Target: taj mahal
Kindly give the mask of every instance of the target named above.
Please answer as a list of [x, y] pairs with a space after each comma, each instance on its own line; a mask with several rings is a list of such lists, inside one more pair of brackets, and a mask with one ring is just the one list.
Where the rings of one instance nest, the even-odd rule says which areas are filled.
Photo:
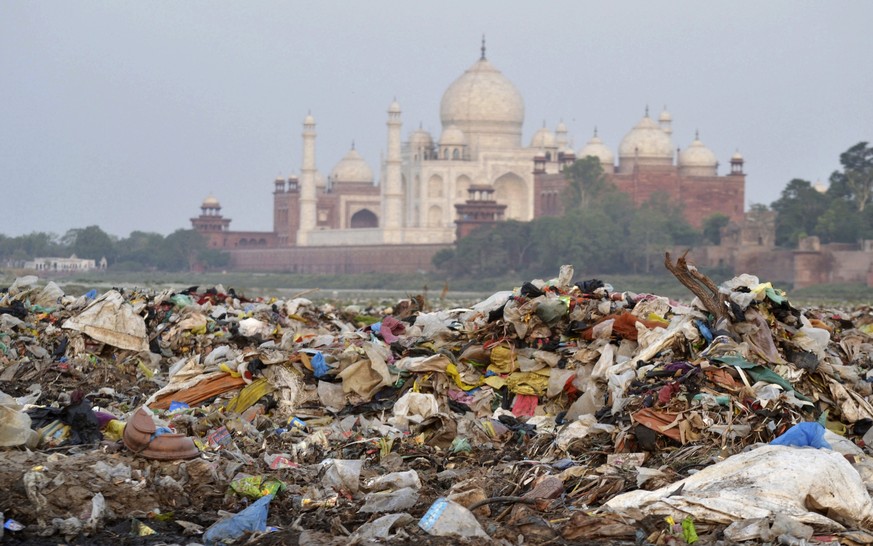
[[269, 232], [230, 231], [230, 219], [222, 217], [220, 202], [211, 196], [202, 203], [200, 216], [191, 219], [193, 228], [205, 236], [210, 247], [230, 251], [235, 265], [257, 269], [339, 272], [360, 267], [349, 257], [358, 254], [364, 262], [400, 259], [426, 269], [431, 255], [479, 225], [509, 219], [524, 221], [561, 212], [560, 193], [566, 182], [560, 171], [578, 158], [596, 156], [608, 177], [639, 204], [658, 190], [685, 204], [687, 220], [699, 227], [707, 216], [721, 212], [740, 224], [743, 219], [745, 176], [742, 157], [737, 153], [729, 159], [729, 173], [718, 175], [719, 163], [714, 153], [697, 138], [681, 150], [673, 146], [671, 114], [665, 109], [654, 119], [646, 113], [613, 151], [596, 133], [577, 152], [571, 146], [567, 128], [562, 121], [552, 130], [544, 126], [536, 131], [527, 145], [522, 140], [526, 103], [515, 85], [488, 60], [483, 39], [480, 58], [445, 89], [440, 102], [441, 133], [437, 137], [418, 127], [405, 135], [401, 105], [396, 99], [388, 105], [386, 151], [376, 177], [370, 163], [353, 146], [326, 176], [316, 168], [317, 120], [311, 113], [303, 120], [303, 148], [299, 175], [273, 181], [273, 230]]

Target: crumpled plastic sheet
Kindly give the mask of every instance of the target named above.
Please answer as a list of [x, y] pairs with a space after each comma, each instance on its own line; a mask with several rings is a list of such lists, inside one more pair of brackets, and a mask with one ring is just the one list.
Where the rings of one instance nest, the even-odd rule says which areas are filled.
[[149, 351], [149, 345], [145, 322], [142, 316], [136, 314], [133, 308], [117, 290], [110, 290], [95, 300], [79, 314], [66, 320], [62, 327], [80, 331], [96, 340], [123, 349], [137, 351]]
[[779, 514], [789, 515], [822, 531], [838, 531], [848, 527], [870, 528], [873, 523], [873, 503], [859, 474], [840, 453], [828, 450], [768, 445], [737, 454], [706, 468], [685, 479], [652, 491], [639, 490], [618, 495], [603, 505], [612, 511], [626, 514], [691, 517], [697, 522], [726, 525], [740, 519], [767, 518]]

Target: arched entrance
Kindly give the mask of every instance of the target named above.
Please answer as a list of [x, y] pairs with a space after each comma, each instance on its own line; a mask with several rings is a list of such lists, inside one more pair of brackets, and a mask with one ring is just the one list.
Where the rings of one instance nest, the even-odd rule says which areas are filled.
[[352, 215], [350, 221], [350, 228], [354, 229], [363, 228], [373, 228], [378, 227], [378, 216], [368, 209], [362, 209]]
[[503, 175], [494, 182], [495, 192], [495, 198], [498, 203], [508, 205], [505, 214], [505, 218], [524, 221], [530, 220], [529, 213], [529, 200], [527, 186], [524, 180], [517, 174], [511, 172]]

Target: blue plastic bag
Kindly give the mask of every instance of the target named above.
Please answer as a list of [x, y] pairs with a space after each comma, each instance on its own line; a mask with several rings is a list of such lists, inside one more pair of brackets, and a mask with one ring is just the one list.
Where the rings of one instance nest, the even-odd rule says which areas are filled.
[[824, 439], [825, 429], [820, 423], [814, 422], [803, 422], [793, 426], [777, 438], [770, 442], [771, 445], [779, 445], [805, 447], [824, 448], [831, 449], [831, 445]]
[[320, 378], [327, 375], [330, 370], [325, 361], [324, 355], [318, 350], [312, 357], [310, 362], [313, 368], [314, 374], [316, 378]]
[[265, 531], [270, 501], [274, 495], [266, 495], [259, 499], [247, 508], [228, 518], [220, 520], [207, 529], [203, 536], [205, 546], [217, 546], [237, 539], [247, 532]]

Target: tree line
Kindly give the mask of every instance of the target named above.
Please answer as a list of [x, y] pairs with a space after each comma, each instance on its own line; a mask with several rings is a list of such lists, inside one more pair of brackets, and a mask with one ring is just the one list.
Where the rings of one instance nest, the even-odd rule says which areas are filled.
[[873, 148], [866, 142], [859, 142], [840, 155], [841, 170], [835, 171], [831, 176], [826, 191], [806, 180], [792, 179], [783, 190], [780, 198], [770, 206], [776, 213], [776, 245], [792, 248], [802, 237], [817, 236], [824, 243], [854, 243], [867, 239], [873, 239], [873, 209], [870, 205], [873, 198]]
[[79, 258], [99, 260], [105, 258], [110, 269], [121, 271], [140, 271], [144, 270], [181, 271], [197, 268], [218, 269], [229, 264], [229, 256], [225, 253], [208, 248], [202, 235], [191, 229], [180, 229], [166, 236], [156, 233], [135, 231], [125, 238], [119, 238], [106, 233], [99, 227], [95, 225], [83, 228], [71, 229], [61, 236], [49, 233], [39, 232], [13, 237], [0, 235], [0, 262], [10, 267], [20, 267], [27, 261], [39, 257], [67, 257], [74, 255]]
[[[461, 277], [496, 276], [511, 272], [532, 276], [553, 274], [563, 264], [572, 263], [579, 274], [645, 274], [662, 270], [663, 249], [673, 247], [719, 244], [721, 229], [730, 222], [726, 216], [717, 214], [705, 219], [699, 231], [686, 222], [680, 205], [670, 201], [665, 194], [656, 194], [637, 207], [607, 179], [597, 158], [589, 157], [578, 160], [564, 171], [569, 184], [563, 196], [565, 215], [558, 217], [542, 217], [529, 222], [509, 221], [482, 227], [456, 242], [453, 248], [440, 251], [432, 260], [436, 268], [450, 275]], [[801, 237], [817, 235], [825, 242], [845, 242], [856, 243], [862, 239], [873, 239], [873, 156], [873, 149], [862, 141], [839, 156], [842, 169], [833, 173], [827, 191], [819, 191], [808, 181], [792, 180], [771, 207], [776, 213], [776, 246], [794, 248]], [[767, 205], [757, 204], [753, 209], [768, 210]]]

